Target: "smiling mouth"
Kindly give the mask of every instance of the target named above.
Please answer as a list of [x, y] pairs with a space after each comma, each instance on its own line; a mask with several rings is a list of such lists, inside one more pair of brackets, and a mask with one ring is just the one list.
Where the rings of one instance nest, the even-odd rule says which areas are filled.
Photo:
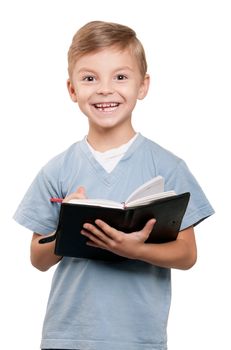
[[107, 112], [111, 112], [117, 109], [117, 107], [121, 104], [116, 102], [115, 102], [112, 102], [108, 103], [97, 103], [92, 105], [99, 111]]

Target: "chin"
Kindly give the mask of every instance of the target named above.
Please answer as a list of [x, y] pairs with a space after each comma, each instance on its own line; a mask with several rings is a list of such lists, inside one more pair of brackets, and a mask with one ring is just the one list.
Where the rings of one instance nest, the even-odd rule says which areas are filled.
[[94, 120], [89, 120], [90, 124], [96, 126], [94, 127], [103, 128], [115, 128], [125, 123], [121, 120], [122, 121], [115, 121], [115, 118], [110, 118], [105, 116], [105, 117], [100, 118], [100, 121], [99, 118], [98, 118]]

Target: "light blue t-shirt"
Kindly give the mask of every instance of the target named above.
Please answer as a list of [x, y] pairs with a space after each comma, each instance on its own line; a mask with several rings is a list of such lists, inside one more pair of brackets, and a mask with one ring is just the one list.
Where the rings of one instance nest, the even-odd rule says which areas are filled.
[[[157, 267], [140, 261], [128, 260], [120, 262], [107, 262], [64, 257], [59, 263], [54, 274], [43, 329], [41, 348], [95, 350], [167, 350], [167, 323], [171, 297], [171, 282], [170, 269]], [[14, 217], [16, 221], [33, 231], [45, 235], [56, 230], [58, 221], [60, 206], [49, 202], [50, 197], [63, 197], [73, 192], [80, 186], [85, 186], [88, 198], [104, 198], [123, 202], [139, 185], [158, 175], [162, 175], [165, 180], [165, 190], [174, 190], [179, 194], [185, 192], [191, 192], [191, 198], [181, 228], [182, 229], [195, 225], [213, 213], [212, 208], [199, 185], [182, 160], [163, 148], [139, 134], [124, 156], [111, 173], [107, 173], [105, 169], [97, 162], [88, 147], [85, 140], [75, 143], [67, 150], [54, 158], [43, 167], [28, 190], [16, 212]]]

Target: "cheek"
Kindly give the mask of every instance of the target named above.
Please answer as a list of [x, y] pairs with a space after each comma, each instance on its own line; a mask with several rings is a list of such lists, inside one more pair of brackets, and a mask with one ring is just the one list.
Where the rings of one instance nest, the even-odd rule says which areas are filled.
[[94, 93], [94, 87], [78, 86], [77, 84], [76, 89], [76, 95], [78, 99], [79, 100], [84, 102], [85, 101], [89, 99]]
[[125, 94], [127, 95], [129, 99], [137, 99], [140, 89], [140, 84], [138, 82], [134, 81], [131, 81], [133, 82], [129, 82], [131, 83], [125, 86], [121, 88], [123, 89], [120, 91], [124, 91], [124, 95]]
[[80, 91], [77, 91], [76, 94], [77, 99], [79, 104], [83, 103], [87, 100], [88, 96], [87, 94], [82, 91], [78, 92]]
[[139, 96], [139, 89], [138, 91], [137, 87], [132, 87], [134, 88], [129, 91], [131, 92], [127, 94], [127, 98], [129, 102], [130, 101], [131, 104], [135, 104]]

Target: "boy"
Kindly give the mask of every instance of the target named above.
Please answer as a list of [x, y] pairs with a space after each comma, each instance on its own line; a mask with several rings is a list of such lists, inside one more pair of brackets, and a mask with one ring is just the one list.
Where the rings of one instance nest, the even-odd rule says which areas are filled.
[[[195, 179], [183, 161], [168, 151], [134, 131], [131, 119], [133, 110], [138, 99], [143, 99], [148, 92], [149, 80], [144, 50], [132, 29], [118, 24], [95, 21], [84, 25], [75, 35], [68, 54], [69, 76], [67, 86], [71, 98], [88, 118], [89, 130], [87, 137], [50, 161], [39, 173], [26, 194], [15, 215], [17, 221], [34, 232], [31, 244], [31, 262], [37, 268], [43, 271], [58, 263], [53, 280], [44, 323], [41, 349], [117, 350], [167, 350], [166, 329], [171, 296], [170, 268], [188, 269], [193, 266], [196, 260], [196, 246], [193, 226], [212, 214], [213, 210]], [[165, 179], [165, 190], [173, 189], [178, 193], [191, 192], [191, 199], [176, 242], [161, 244], [144, 244], [155, 223], [155, 218], [148, 221], [142, 230], [128, 235], [116, 230], [100, 220], [96, 221], [97, 226], [85, 223], [81, 233], [89, 238], [88, 244], [108, 250], [127, 258], [120, 262], [107, 262], [54, 256], [54, 242], [43, 245], [37, 243], [42, 235], [47, 235], [56, 230], [60, 207], [49, 202], [50, 197], [65, 197], [65, 202], [71, 198], [98, 197], [122, 201], [136, 188], [157, 175], [162, 175]]]

